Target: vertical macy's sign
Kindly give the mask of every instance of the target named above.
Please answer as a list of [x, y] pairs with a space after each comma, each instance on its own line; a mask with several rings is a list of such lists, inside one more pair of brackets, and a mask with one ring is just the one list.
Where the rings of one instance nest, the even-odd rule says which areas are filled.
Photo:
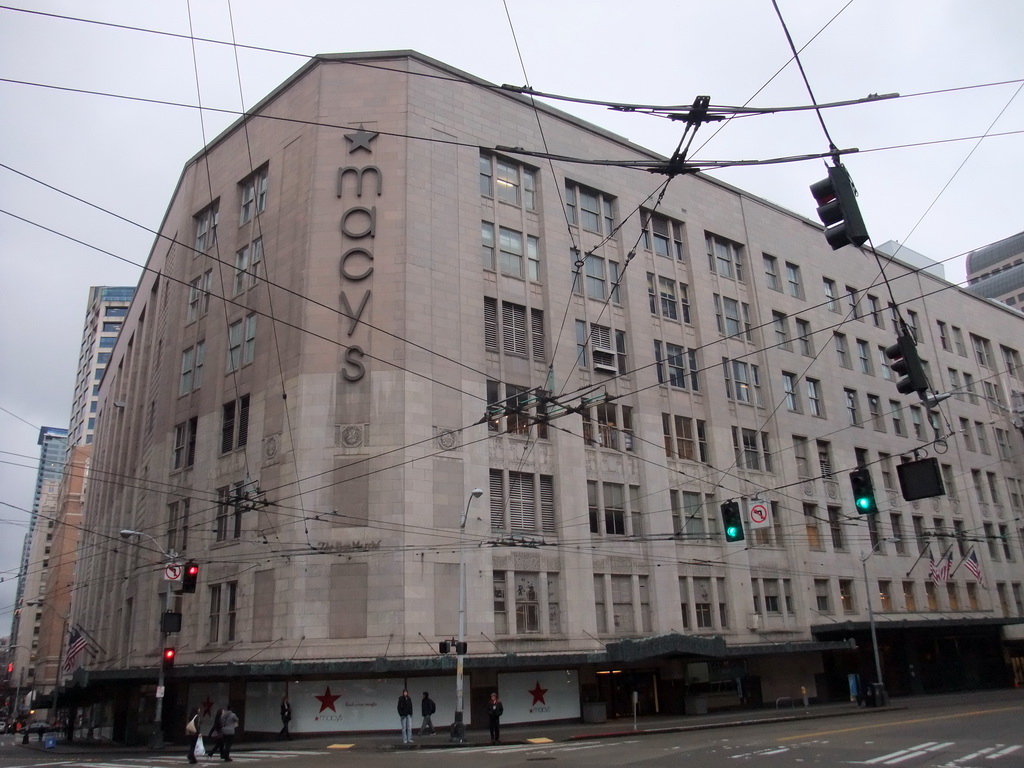
[[[350, 340], [359, 327], [361, 319], [369, 306], [372, 295], [371, 280], [374, 268], [372, 247], [376, 226], [376, 205], [355, 204], [344, 208], [340, 224], [343, 240], [339, 266], [342, 282], [340, 298], [341, 311], [349, 319], [346, 335]], [[364, 191], [364, 181], [375, 185], [377, 198], [382, 194], [383, 177], [378, 165], [349, 165], [337, 169], [337, 198], [344, 199], [346, 179], [354, 186], [355, 196], [361, 204]], [[365, 376], [364, 349], [357, 343], [349, 343], [345, 352], [342, 375], [347, 382], [360, 381]], [[357, 132], [345, 135], [350, 156], [360, 150], [372, 154], [371, 142], [378, 137], [378, 133], [366, 131], [361, 126]]]

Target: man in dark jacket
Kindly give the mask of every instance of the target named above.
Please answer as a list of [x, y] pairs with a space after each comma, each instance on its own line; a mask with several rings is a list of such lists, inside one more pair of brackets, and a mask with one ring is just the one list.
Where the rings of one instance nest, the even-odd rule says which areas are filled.
[[431, 735], [435, 733], [432, 723], [432, 716], [436, 710], [436, 705], [429, 696], [429, 692], [424, 691], [421, 706], [421, 713], [423, 718], [420, 731], [420, 736]]
[[487, 708], [491, 743], [500, 743], [500, 717], [503, 713], [503, 707], [502, 703], [498, 697], [497, 693], [491, 693]]
[[398, 701], [397, 710], [400, 717], [403, 743], [408, 744], [413, 743], [412, 736], [412, 726], [413, 704], [407, 690], [403, 690], [402, 694]]

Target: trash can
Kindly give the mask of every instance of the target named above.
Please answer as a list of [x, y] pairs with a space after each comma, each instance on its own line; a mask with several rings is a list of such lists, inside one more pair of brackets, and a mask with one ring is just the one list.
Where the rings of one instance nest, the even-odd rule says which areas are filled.
[[54, 749], [56, 746], [57, 738], [55, 733], [45, 733], [43, 739], [43, 745], [45, 749]]

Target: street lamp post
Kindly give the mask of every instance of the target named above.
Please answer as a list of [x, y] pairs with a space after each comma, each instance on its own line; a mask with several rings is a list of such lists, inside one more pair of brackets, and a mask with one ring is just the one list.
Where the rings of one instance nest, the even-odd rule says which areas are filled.
[[874, 615], [872, 605], [870, 584], [868, 580], [866, 564], [868, 559], [874, 554], [883, 543], [895, 543], [899, 541], [898, 537], [881, 539], [875, 543], [869, 552], [861, 558], [865, 586], [869, 623], [876, 677], [876, 681], [880, 688], [879, 692], [883, 700], [876, 703], [880, 704], [884, 703], [885, 691], [881, 667]]
[[476, 488], [471, 491], [460, 523], [459, 536], [459, 552], [460, 556], [459, 577], [458, 641], [456, 645], [457, 659], [456, 688], [456, 706], [453, 729], [451, 739], [460, 743], [465, 739], [464, 704], [464, 660], [466, 648], [465, 635], [465, 611], [466, 591], [464, 533], [472, 500], [483, 495], [483, 489]]
[[[162, 657], [158, 669], [158, 684], [154, 719], [156, 727], [152, 736], [151, 747], [156, 748], [162, 747], [162, 731], [163, 703], [165, 680], [164, 662]], [[126, 539], [132, 536], [141, 536], [150, 539], [167, 559], [168, 564], [174, 562], [178, 556], [173, 550], [165, 551], [158, 541], [150, 534], [130, 529], [122, 529], [119, 533], [122, 538]], [[171, 610], [172, 589], [168, 581], [165, 597], [164, 614]], [[162, 647], [166, 646], [169, 635], [161, 617], [161, 631], [164, 642]]]

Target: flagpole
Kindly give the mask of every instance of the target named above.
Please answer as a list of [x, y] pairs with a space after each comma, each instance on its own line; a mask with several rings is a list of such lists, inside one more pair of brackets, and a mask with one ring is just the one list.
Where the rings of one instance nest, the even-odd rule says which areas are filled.
[[950, 580], [959, 568], [967, 559], [967, 555], [964, 555], [954, 568], [952, 568], [949, 576]]
[[916, 566], [922, 559], [925, 553], [930, 551], [930, 542], [925, 548], [921, 550], [917, 558], [912, 565], [910, 569], [906, 573], [904, 578], [908, 578]]

